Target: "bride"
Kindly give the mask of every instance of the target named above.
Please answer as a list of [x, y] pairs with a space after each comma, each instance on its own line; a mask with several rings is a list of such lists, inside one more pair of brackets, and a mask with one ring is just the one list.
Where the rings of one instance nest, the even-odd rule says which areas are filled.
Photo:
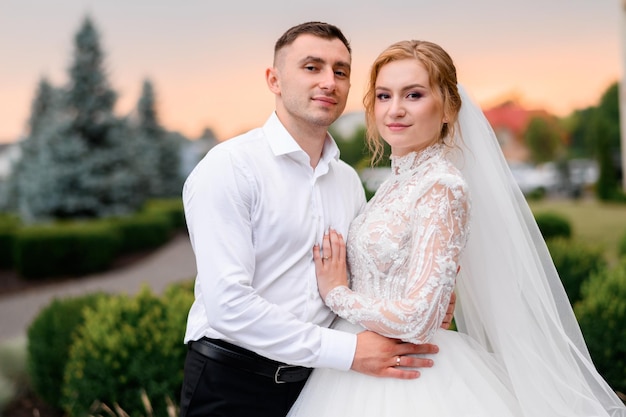
[[[492, 130], [481, 111], [457, 84], [456, 70], [450, 57], [439, 45], [422, 41], [402, 41], [388, 47], [374, 62], [365, 99], [369, 144], [375, 160], [382, 155], [381, 136], [392, 148], [392, 174], [351, 225], [346, 245], [341, 235], [331, 230], [314, 252], [320, 295], [339, 318], [333, 327], [355, 333], [367, 329], [409, 342], [438, 344], [439, 348], [434, 367], [421, 370], [422, 377], [412, 380], [382, 379], [354, 372], [329, 369], [316, 369], [288, 415], [292, 417], [314, 416], [371, 417], [412, 415], [444, 417], [479, 416], [489, 417], [626, 416], [626, 408], [594, 368], [569, 302], [531, 212], [511, 175]], [[456, 320], [458, 331], [440, 329], [453, 290], [457, 293]], [[402, 367], [402, 357], [396, 357], [396, 365]], [[346, 277], [346, 257], [351, 281]]]

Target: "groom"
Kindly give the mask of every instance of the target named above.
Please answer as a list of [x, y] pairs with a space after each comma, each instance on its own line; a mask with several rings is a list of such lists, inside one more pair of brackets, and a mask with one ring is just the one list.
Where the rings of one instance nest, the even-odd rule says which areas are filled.
[[347, 236], [349, 224], [365, 205], [363, 188], [357, 173], [340, 159], [337, 146], [326, 130], [344, 111], [350, 86], [351, 52], [349, 42], [336, 26], [318, 22], [308, 22], [288, 29], [275, 44], [273, 67], [266, 70], [266, 82], [276, 101], [275, 111], [263, 126], [215, 146], [189, 175], [183, 190], [185, 213], [198, 271], [195, 284], [195, 300], [189, 312], [185, 341], [189, 347], [184, 369], [184, 381], [181, 396], [181, 417], [212, 416], [285, 416], [296, 399], [313, 367], [327, 367], [355, 371], [375, 376], [405, 379], [418, 378], [419, 371], [406, 369], [432, 366], [433, 361], [405, 355], [437, 352], [435, 345], [416, 345], [386, 338], [368, 330], [356, 335], [328, 329], [335, 315], [323, 304], [317, 289], [312, 249], [330, 227]]

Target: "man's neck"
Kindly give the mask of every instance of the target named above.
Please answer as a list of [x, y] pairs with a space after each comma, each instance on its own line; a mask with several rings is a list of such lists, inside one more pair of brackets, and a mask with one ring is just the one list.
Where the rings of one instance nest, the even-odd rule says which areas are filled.
[[315, 169], [321, 158], [327, 134], [327, 128], [322, 126], [315, 126], [310, 124], [298, 123], [285, 123], [282, 119], [281, 122], [286, 129], [300, 147], [306, 152], [310, 159], [310, 166]]

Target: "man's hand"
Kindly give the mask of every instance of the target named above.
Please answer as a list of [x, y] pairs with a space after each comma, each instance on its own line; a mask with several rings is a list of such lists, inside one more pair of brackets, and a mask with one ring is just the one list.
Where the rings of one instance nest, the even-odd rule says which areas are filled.
[[379, 377], [388, 377], [402, 379], [414, 379], [420, 377], [420, 372], [414, 369], [403, 369], [404, 367], [413, 368], [432, 367], [434, 362], [430, 359], [408, 356], [410, 354], [432, 354], [438, 352], [438, 346], [431, 344], [425, 344], [419, 345], [408, 343], [395, 339], [390, 339], [370, 331], [363, 331], [357, 335], [357, 347], [351, 369], [361, 373]]

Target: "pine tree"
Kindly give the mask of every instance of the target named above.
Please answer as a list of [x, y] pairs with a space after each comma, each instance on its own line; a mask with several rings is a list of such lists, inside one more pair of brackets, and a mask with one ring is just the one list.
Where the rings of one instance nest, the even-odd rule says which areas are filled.
[[28, 123], [29, 137], [36, 137], [40, 130], [44, 127], [51, 117], [59, 116], [60, 109], [59, 102], [62, 96], [62, 91], [52, 86], [49, 82], [46, 77], [42, 77], [39, 82], [35, 97], [31, 106], [31, 111]]
[[74, 120], [73, 125], [77, 132], [86, 140], [98, 146], [103, 140], [107, 128], [106, 123], [113, 117], [113, 110], [117, 94], [111, 89], [104, 70], [104, 56], [99, 43], [99, 35], [90, 19], [87, 17], [74, 38], [75, 46], [73, 63], [69, 69], [70, 83], [67, 94], [67, 106]]
[[[56, 217], [99, 217], [123, 214], [136, 210], [144, 201], [147, 196], [135, 174], [133, 156], [127, 146], [131, 136], [127, 121], [116, 117], [113, 112], [115, 101], [117, 96], [110, 86], [104, 68], [104, 56], [100, 46], [98, 33], [90, 19], [86, 18], [75, 37], [75, 47], [73, 61], [69, 71], [70, 80], [66, 97], [66, 106], [71, 119], [71, 130], [66, 135], [84, 143], [85, 153], [60, 152], [55, 154], [61, 164], [76, 164], [73, 170], [62, 169], [60, 175], [66, 180], [61, 190], [64, 198], [55, 200], [58, 204], [51, 213]], [[77, 178], [69, 178], [73, 174]]]
[[52, 86], [46, 78], [42, 77], [39, 82], [31, 107], [31, 112], [28, 122], [28, 135], [19, 143], [21, 156], [12, 168], [10, 177], [7, 182], [7, 209], [18, 212], [25, 221], [32, 220], [37, 216], [33, 213], [40, 211], [32, 205], [38, 206], [37, 201], [40, 197], [38, 189], [47, 189], [49, 185], [49, 177], [46, 171], [47, 167], [42, 167], [41, 149], [45, 142], [46, 135], [44, 133], [53, 125], [59, 123], [62, 117], [61, 108], [62, 91]]
[[142, 187], [133, 167], [134, 161], [129, 143], [132, 136], [127, 120], [116, 117], [113, 112], [116, 94], [109, 85], [104, 69], [104, 58], [99, 43], [99, 36], [90, 19], [86, 18], [75, 37], [75, 47], [67, 88], [63, 90], [61, 107], [56, 105], [56, 99], [52, 99], [53, 106], [47, 106], [48, 86], [41, 84], [33, 104], [33, 112], [30, 119], [31, 132], [25, 143], [27, 156], [24, 161], [17, 183], [19, 212], [24, 220], [31, 221], [64, 218], [91, 218], [126, 214], [136, 210], [147, 199], [147, 191]]
[[146, 79], [143, 83], [141, 96], [137, 104], [138, 130], [137, 144], [143, 147], [141, 174], [145, 176], [151, 198], [179, 196], [182, 188], [181, 167], [181, 140], [175, 135], [165, 130], [159, 123], [154, 89], [151, 81]]

